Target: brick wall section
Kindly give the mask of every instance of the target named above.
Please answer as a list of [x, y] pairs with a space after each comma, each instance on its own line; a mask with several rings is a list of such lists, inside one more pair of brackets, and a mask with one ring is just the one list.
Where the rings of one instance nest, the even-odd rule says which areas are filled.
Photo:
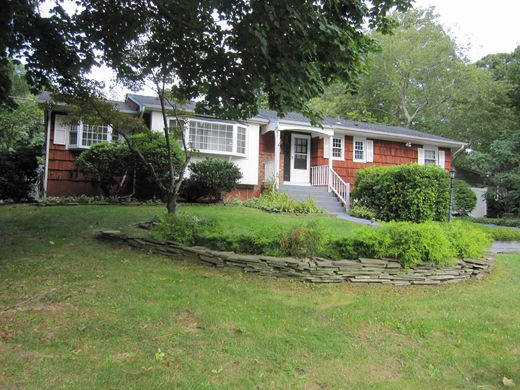
[[[404, 142], [387, 141], [374, 139], [374, 163], [359, 163], [353, 162], [353, 136], [345, 136], [345, 146], [344, 161], [334, 160], [333, 165], [334, 170], [347, 182], [353, 184], [354, 182], [356, 171], [371, 166], [387, 166], [400, 164], [417, 163], [418, 159], [418, 149], [423, 145], [412, 144], [411, 148], [406, 147]], [[312, 138], [311, 165], [328, 165], [328, 159], [323, 157], [324, 140], [317, 137]], [[451, 167], [451, 152], [449, 148], [439, 148], [445, 152], [445, 167], [448, 171]]]
[[[274, 160], [275, 141], [274, 134], [272, 131], [265, 134], [260, 134], [259, 141], [259, 168], [258, 170], [259, 174], [258, 183], [263, 183], [265, 176], [265, 163]], [[259, 130], [261, 132], [261, 126]]]
[[101, 193], [97, 186], [86, 178], [75, 166], [75, 160], [80, 151], [73, 151], [69, 150], [63, 145], [54, 145], [54, 113], [52, 116], [49, 152], [48, 179], [47, 190], [47, 195], [52, 196], [62, 196], [83, 194], [88, 195], [100, 195]]

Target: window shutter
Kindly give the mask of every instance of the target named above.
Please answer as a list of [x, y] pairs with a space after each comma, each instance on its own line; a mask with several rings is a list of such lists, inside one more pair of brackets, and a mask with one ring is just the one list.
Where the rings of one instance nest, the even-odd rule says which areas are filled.
[[330, 150], [330, 138], [328, 137], [324, 137], [324, 158], [329, 158]]
[[66, 145], [67, 141], [67, 138], [69, 127], [68, 125], [64, 124], [66, 117], [65, 115], [55, 115], [54, 130], [54, 136], [53, 143], [56, 145]]
[[438, 164], [441, 168], [445, 168], [445, 151], [439, 151], [438, 154]]
[[374, 144], [373, 140], [367, 140], [366, 143], [366, 161], [369, 162], [373, 162], [374, 160]]
[[418, 164], [420, 165], [424, 165], [424, 149], [422, 148], [418, 148]]

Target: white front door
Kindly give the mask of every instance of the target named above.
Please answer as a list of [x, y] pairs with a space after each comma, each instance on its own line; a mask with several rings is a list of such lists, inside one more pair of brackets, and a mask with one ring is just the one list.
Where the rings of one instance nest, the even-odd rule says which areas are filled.
[[310, 135], [297, 134], [293, 133], [291, 135], [291, 150], [290, 183], [293, 184], [297, 184], [310, 185], [310, 153], [311, 139]]

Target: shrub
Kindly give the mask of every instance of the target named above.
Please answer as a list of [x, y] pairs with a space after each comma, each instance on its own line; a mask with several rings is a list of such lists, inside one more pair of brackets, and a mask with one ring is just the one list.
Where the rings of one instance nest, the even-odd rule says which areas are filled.
[[501, 226], [514, 227], [520, 227], [520, 218], [489, 218], [483, 217], [481, 218], [471, 217], [469, 218], [465, 218], [468, 220], [476, 223], [485, 224], [489, 224]]
[[376, 219], [376, 215], [374, 211], [373, 211], [367, 207], [360, 205], [357, 204], [352, 206], [349, 210], [349, 215], [355, 217], [359, 218], [373, 220], [371, 219]]
[[520, 241], [520, 230], [515, 228], [507, 227], [495, 227], [491, 226], [479, 225], [479, 229], [489, 235], [493, 240], [506, 241]]
[[446, 233], [457, 253], [457, 257], [462, 258], [478, 258], [484, 255], [485, 250], [492, 242], [491, 235], [487, 234], [485, 231], [475, 224], [461, 221], [452, 221], [454, 222], [444, 224], [443, 229], [444, 227]]
[[317, 256], [320, 254], [321, 246], [321, 235], [314, 221], [305, 226], [293, 228], [282, 237], [281, 244], [284, 251], [287, 255], [302, 258]]
[[385, 221], [410, 221], [419, 223], [431, 220], [443, 221], [447, 219], [449, 199], [449, 173], [440, 167], [432, 165], [420, 166], [416, 164], [408, 164], [386, 167], [370, 167], [357, 172], [353, 194], [353, 199], [360, 205], [374, 211], [378, 219]]
[[37, 181], [38, 175], [37, 171], [38, 165], [38, 158], [42, 152], [42, 146], [39, 144], [28, 144], [21, 142], [9, 148], [0, 148], [0, 199], [10, 199], [17, 201], [32, 198], [31, 193]]
[[[163, 133], [152, 131], [133, 135], [129, 138], [133, 144], [153, 167], [158, 176], [163, 181], [166, 188], [168, 188], [168, 154], [166, 144], [166, 140]], [[165, 194], [162, 193], [159, 187], [152, 178], [148, 167], [146, 167], [136, 153], [131, 153], [131, 157], [130, 165], [136, 169], [135, 197], [139, 199], [147, 199], [158, 198], [163, 199]], [[172, 156], [175, 173], [177, 176], [186, 158], [178, 141], [172, 136], [171, 140], [172, 150]]]
[[203, 197], [207, 197], [214, 201], [220, 201], [222, 197], [222, 193], [231, 191], [237, 187], [239, 181], [242, 177], [240, 170], [234, 163], [219, 159], [213, 158], [207, 158], [207, 159], [189, 164], [190, 176], [182, 182], [181, 196], [188, 201], [194, 201]]
[[271, 212], [276, 212], [295, 213], [302, 214], [323, 213], [323, 210], [317, 207], [313, 199], [309, 198], [304, 201], [297, 201], [290, 198], [288, 194], [275, 191], [265, 191], [262, 195], [256, 198], [252, 198], [243, 202], [243, 205], [247, 207], [255, 208]]
[[475, 208], [477, 202], [477, 198], [476, 194], [472, 191], [470, 186], [464, 181], [460, 180], [455, 180], [454, 185], [454, 199], [453, 208], [459, 215], [466, 216]]
[[195, 245], [202, 241], [203, 232], [207, 229], [215, 226], [215, 221], [210, 219], [181, 213], [175, 214], [167, 214], [160, 217], [156, 230], [158, 235], [162, 239], [171, 240], [188, 245]]
[[118, 183], [118, 179], [127, 171], [130, 161], [130, 153], [128, 147], [124, 144], [112, 142], [104, 142], [93, 145], [88, 149], [83, 151], [76, 160], [76, 166], [81, 170], [89, 175], [99, 186], [104, 196], [110, 196], [112, 188]]
[[405, 222], [390, 222], [378, 228], [367, 228], [361, 229], [352, 237], [331, 241], [326, 247], [331, 258], [346, 258], [355, 259], [360, 257], [393, 258], [400, 262], [405, 268], [429, 261], [439, 265], [447, 265], [452, 264], [455, 258], [477, 258], [482, 256], [491, 242], [490, 238], [479, 226], [469, 223], [445, 223], [427, 222], [420, 224]]

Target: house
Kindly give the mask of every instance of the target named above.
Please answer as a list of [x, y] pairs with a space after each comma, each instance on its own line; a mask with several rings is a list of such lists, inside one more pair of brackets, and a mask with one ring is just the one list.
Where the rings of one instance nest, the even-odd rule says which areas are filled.
[[[228, 159], [238, 165], [243, 175], [239, 188], [229, 196], [244, 198], [258, 195], [263, 184], [271, 181], [278, 185], [319, 186], [328, 188], [348, 207], [348, 195], [357, 170], [374, 165], [389, 165], [409, 163], [436, 164], [449, 171], [452, 153], [464, 147], [466, 143], [401, 127], [387, 126], [335, 118], [325, 118], [321, 127], [313, 126], [307, 118], [297, 113], [290, 113], [281, 119], [274, 111], [260, 110], [257, 116], [243, 121], [233, 121], [193, 114], [189, 119], [186, 131], [190, 144], [204, 156], [211, 156]], [[94, 195], [100, 192], [75, 166], [75, 158], [83, 150], [98, 142], [111, 141], [111, 130], [109, 126], [94, 126], [84, 122], [73, 126], [67, 123], [67, 109], [65, 105], [54, 104], [52, 111], [46, 112], [46, 155], [44, 185], [45, 195], [58, 196], [82, 194]], [[124, 101], [113, 103], [122, 112], [142, 118], [151, 130], [162, 131], [162, 119], [158, 98], [133, 94], [127, 94]], [[49, 95], [41, 95], [40, 102], [50, 99]], [[184, 109], [192, 112], [195, 105], [187, 105]]]

